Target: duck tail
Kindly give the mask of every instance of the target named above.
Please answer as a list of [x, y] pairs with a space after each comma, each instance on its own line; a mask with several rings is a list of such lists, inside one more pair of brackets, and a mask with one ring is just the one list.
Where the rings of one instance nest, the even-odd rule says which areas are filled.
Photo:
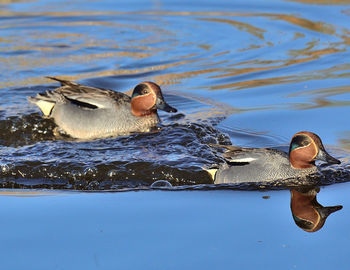
[[211, 169], [206, 169], [206, 170], [208, 174], [211, 178], [214, 183], [215, 179], [216, 173], [218, 169], [216, 168], [211, 168], [213, 169], [209, 168]]
[[46, 76], [46, 78], [59, 82], [61, 85], [62, 86], [66, 86], [66, 85], [68, 86], [75, 87], [79, 85], [79, 84], [68, 80], [62, 79], [55, 77], [50, 76]]
[[51, 113], [57, 101], [58, 101], [64, 98], [62, 95], [54, 91], [47, 91], [44, 93], [40, 93], [38, 94], [34, 97], [28, 97], [28, 101], [33, 104], [37, 105], [42, 112], [45, 116], [50, 116]]
[[240, 147], [229, 145], [225, 145], [215, 144], [209, 143], [208, 145], [213, 148], [222, 148], [228, 150], [238, 150], [243, 148], [241, 147]]

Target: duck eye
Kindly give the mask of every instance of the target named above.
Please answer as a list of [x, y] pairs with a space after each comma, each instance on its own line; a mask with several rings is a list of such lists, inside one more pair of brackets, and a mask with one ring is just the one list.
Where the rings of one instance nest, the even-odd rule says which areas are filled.
[[309, 138], [303, 135], [298, 135], [293, 138], [290, 147], [290, 151], [291, 151], [298, 148], [308, 146], [311, 142]]
[[310, 143], [307, 141], [302, 141], [301, 144], [301, 146], [306, 146]]

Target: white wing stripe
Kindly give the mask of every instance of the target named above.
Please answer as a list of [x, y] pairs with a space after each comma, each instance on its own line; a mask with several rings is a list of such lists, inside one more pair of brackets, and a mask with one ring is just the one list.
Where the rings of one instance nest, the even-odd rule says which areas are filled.
[[249, 158], [234, 159], [230, 159], [231, 162], [250, 162], [256, 160], [256, 158], [255, 158], [247, 157]]

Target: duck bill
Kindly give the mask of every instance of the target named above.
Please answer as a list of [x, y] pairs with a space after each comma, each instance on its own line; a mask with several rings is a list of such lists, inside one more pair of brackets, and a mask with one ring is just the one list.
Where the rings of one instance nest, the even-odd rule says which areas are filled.
[[173, 113], [177, 112], [177, 109], [176, 109], [172, 107], [163, 100], [159, 98], [157, 98], [156, 107], [158, 109], [168, 112], [175, 112]]
[[316, 159], [324, 161], [328, 163], [329, 164], [339, 164], [342, 162], [328, 154], [325, 150], [320, 149], [318, 155], [317, 154]]
[[333, 206], [323, 207], [318, 211], [320, 214], [322, 218], [326, 218], [331, 214], [342, 209], [344, 207], [341, 205], [336, 205], [338, 206]]

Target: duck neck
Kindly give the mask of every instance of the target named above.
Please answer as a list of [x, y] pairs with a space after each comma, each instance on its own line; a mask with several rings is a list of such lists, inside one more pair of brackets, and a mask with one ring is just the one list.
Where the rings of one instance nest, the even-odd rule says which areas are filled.
[[138, 117], [142, 117], [156, 114], [156, 110], [136, 110], [132, 108], [132, 114]]

